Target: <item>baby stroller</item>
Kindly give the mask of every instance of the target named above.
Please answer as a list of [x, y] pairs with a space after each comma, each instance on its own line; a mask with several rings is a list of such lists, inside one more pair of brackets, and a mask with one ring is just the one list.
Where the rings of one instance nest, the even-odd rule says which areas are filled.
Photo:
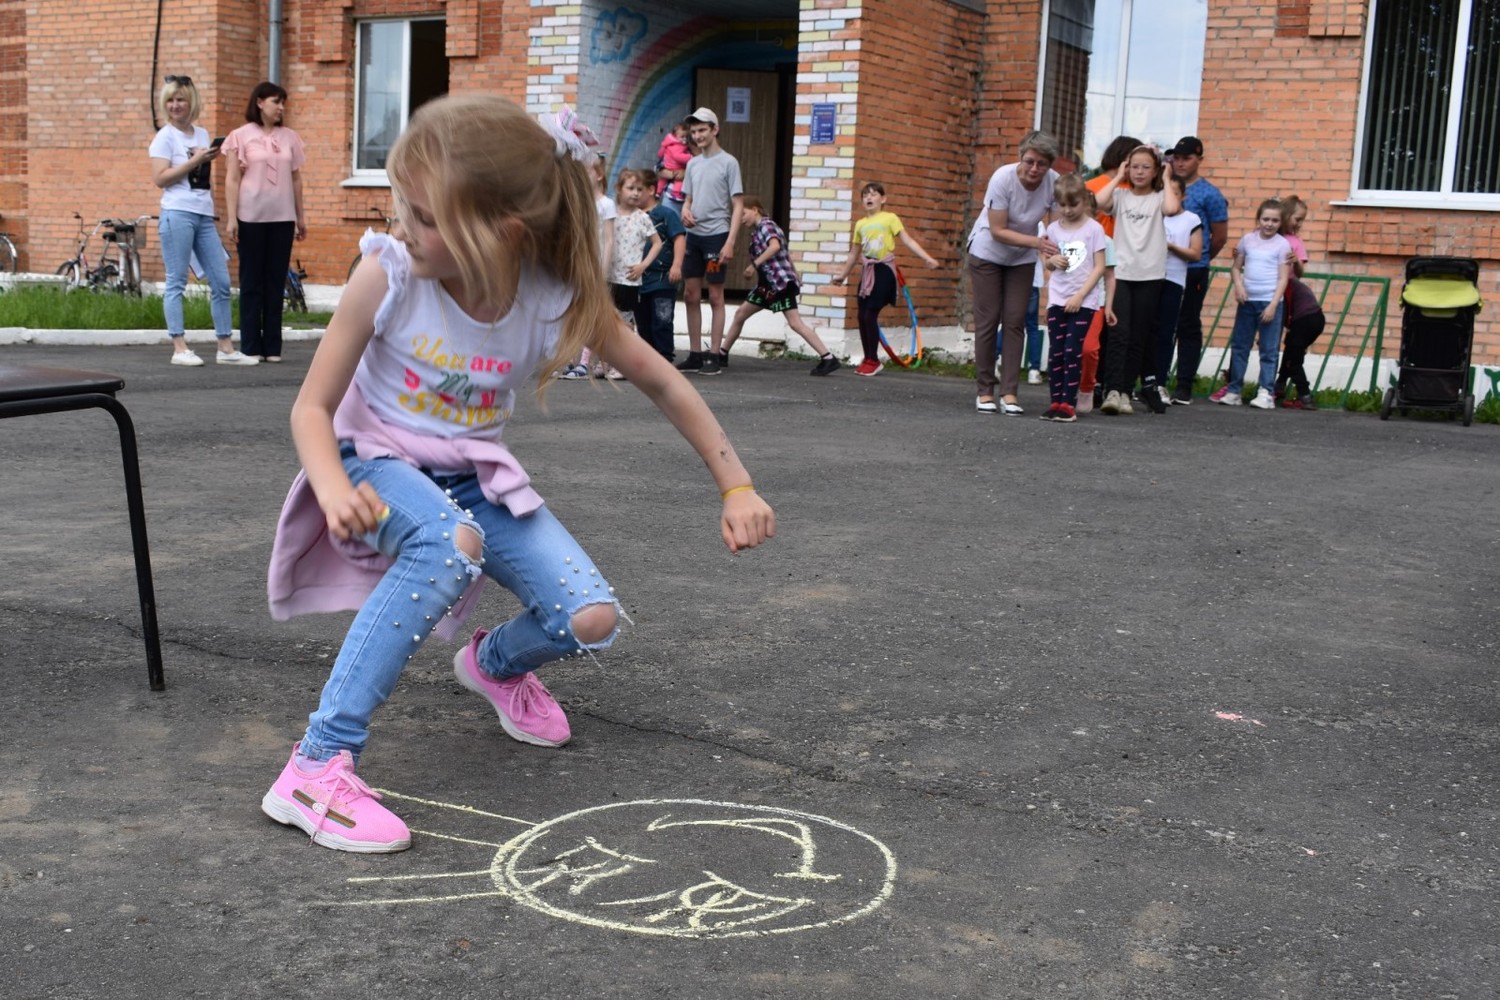
[[1379, 418], [1388, 419], [1394, 407], [1405, 417], [1409, 409], [1439, 410], [1462, 416], [1464, 426], [1471, 425], [1475, 401], [1468, 384], [1475, 317], [1482, 305], [1478, 288], [1478, 262], [1471, 258], [1426, 256], [1410, 259], [1405, 266], [1405, 284], [1401, 293], [1402, 329], [1396, 384], [1385, 392]]

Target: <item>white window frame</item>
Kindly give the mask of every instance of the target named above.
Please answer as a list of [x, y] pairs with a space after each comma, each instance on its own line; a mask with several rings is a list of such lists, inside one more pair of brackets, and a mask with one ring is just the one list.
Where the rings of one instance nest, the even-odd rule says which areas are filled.
[[[1376, 9], [1382, 0], [1372, 0], [1366, 20], [1364, 55], [1361, 71], [1359, 96], [1348, 201], [1336, 203], [1360, 206], [1463, 210], [1500, 210], [1500, 193], [1476, 193], [1454, 192], [1452, 188], [1456, 164], [1457, 146], [1462, 115], [1451, 113], [1454, 105], [1450, 103], [1443, 152], [1443, 172], [1438, 191], [1430, 192], [1366, 189], [1359, 187], [1363, 166], [1368, 105], [1369, 83], [1375, 38]], [[1459, 0], [1459, 21], [1454, 41], [1456, 48], [1453, 72], [1449, 86], [1450, 101], [1462, 100], [1468, 69], [1466, 50], [1471, 26], [1472, 0]]]
[[[1130, 26], [1133, 22], [1134, 0], [1121, 0], [1121, 22], [1126, 28], [1117, 39], [1115, 99], [1112, 117], [1112, 136], [1129, 134], [1124, 119], [1127, 113], [1126, 93], [1129, 80]], [[1042, 0], [1038, 37], [1039, 51], [1033, 128], [1041, 128], [1047, 76], [1047, 59], [1052, 0]], [[1193, 134], [1197, 132], [1198, 113], [1196, 109], [1201, 109], [1202, 93], [1200, 78], [1198, 92], [1194, 97], [1193, 127], [1184, 129], [1183, 134]], [[1178, 136], [1163, 137], [1159, 140], [1164, 143], [1174, 142]], [[1071, 159], [1073, 151], [1065, 150], [1064, 155]]]
[[398, 23], [403, 25], [401, 63], [401, 77], [403, 84], [400, 94], [400, 131], [404, 131], [410, 116], [411, 64], [411, 25], [417, 22], [447, 21], [443, 15], [361, 18], [355, 22], [354, 118], [352, 122], [350, 176], [342, 183], [346, 187], [389, 187], [389, 179], [385, 168], [361, 168], [358, 164], [359, 152], [359, 131], [363, 117], [362, 97], [364, 90], [360, 76], [364, 65], [363, 52], [363, 25], [377, 23]]

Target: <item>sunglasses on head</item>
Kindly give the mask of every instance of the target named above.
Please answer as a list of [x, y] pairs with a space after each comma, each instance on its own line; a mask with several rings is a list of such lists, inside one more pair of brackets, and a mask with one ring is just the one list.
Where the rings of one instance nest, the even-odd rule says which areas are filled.
[[164, 82], [168, 84], [178, 84], [182, 86], [192, 86], [192, 81], [191, 77], [184, 75], [168, 75], [164, 78]]

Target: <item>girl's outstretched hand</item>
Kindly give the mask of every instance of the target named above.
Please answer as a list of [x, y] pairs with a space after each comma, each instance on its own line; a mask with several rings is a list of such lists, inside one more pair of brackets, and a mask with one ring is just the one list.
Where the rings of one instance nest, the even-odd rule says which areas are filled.
[[755, 547], [775, 535], [775, 514], [771, 507], [754, 491], [734, 492], [724, 498], [721, 520], [721, 535], [731, 552]]
[[329, 529], [338, 538], [345, 540], [374, 532], [388, 513], [386, 505], [369, 483], [363, 482], [356, 487], [325, 505], [324, 510]]

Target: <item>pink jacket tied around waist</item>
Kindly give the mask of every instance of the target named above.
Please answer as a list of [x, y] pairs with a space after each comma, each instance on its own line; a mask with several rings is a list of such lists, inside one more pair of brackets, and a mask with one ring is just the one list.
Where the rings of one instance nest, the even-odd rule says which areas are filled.
[[[360, 609], [393, 561], [357, 539], [342, 541], [332, 535], [304, 471], [299, 471], [285, 500], [277, 527], [267, 578], [269, 609], [274, 620], [283, 621], [302, 614]], [[371, 410], [356, 385], [351, 386], [334, 416], [335, 434], [340, 441], [352, 441], [361, 460], [392, 457], [416, 466], [434, 469], [475, 468], [485, 497], [518, 517], [530, 515], [545, 503], [531, 486], [528, 475], [502, 441], [467, 438], [444, 438], [413, 433], [386, 423]], [[451, 613], [439, 625], [435, 633], [446, 641], [456, 638], [485, 578], [481, 575], [467, 588]]]

